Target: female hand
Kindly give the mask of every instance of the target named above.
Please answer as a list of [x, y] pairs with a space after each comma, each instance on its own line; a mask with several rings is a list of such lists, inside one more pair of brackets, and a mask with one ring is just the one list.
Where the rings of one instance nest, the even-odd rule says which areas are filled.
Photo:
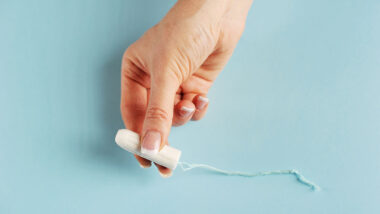
[[[167, 139], [172, 125], [182, 125], [191, 120], [199, 120], [205, 115], [208, 105], [207, 93], [212, 84], [229, 59], [243, 31], [247, 14], [251, 4], [252, 0], [179, 0], [163, 19], [156, 25], [150, 29], [137, 41], [128, 48], [123, 56], [122, 71], [121, 113], [126, 128], [138, 133], [142, 136], [141, 152], [155, 154], [167, 143]], [[161, 166], [157, 165], [160, 173], [164, 177], [171, 176], [171, 170]], [[145, 168], [151, 166], [151, 162], [143, 158], [136, 156], [141, 166]]]

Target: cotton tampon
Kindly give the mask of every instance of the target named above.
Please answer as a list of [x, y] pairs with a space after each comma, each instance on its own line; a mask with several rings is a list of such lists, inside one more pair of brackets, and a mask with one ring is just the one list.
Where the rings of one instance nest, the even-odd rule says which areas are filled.
[[192, 164], [184, 162], [178, 162], [181, 155], [181, 151], [169, 146], [164, 146], [162, 150], [156, 155], [152, 155], [142, 154], [140, 150], [140, 136], [136, 133], [126, 129], [120, 129], [117, 133], [115, 140], [118, 145], [122, 148], [132, 153], [145, 158], [173, 170], [175, 169], [177, 165], [180, 165], [183, 171], [186, 171], [198, 168], [206, 170], [224, 175], [231, 176], [254, 177], [273, 175], [291, 175], [295, 176], [298, 182], [309, 187], [313, 190], [316, 191], [320, 190], [320, 187], [314, 183], [308, 180], [301, 174], [297, 170], [293, 169], [287, 170], [279, 170], [265, 171], [253, 173], [245, 172], [233, 171], [229, 171], [217, 168], [209, 165], [203, 164]]
[[132, 153], [166, 167], [173, 170], [175, 169], [177, 165], [181, 155], [181, 151], [172, 147], [165, 145], [158, 153], [154, 155], [150, 155], [141, 153], [140, 136], [136, 133], [132, 131], [125, 129], [120, 129], [117, 133], [115, 139], [116, 143], [122, 148]]

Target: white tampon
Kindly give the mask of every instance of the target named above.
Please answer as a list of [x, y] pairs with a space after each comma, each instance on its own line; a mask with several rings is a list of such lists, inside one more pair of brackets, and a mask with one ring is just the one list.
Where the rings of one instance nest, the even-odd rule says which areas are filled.
[[158, 153], [154, 155], [142, 154], [141, 151], [140, 136], [136, 133], [126, 129], [120, 129], [117, 133], [115, 139], [116, 143], [122, 148], [132, 153], [137, 155], [173, 170], [177, 165], [181, 155], [181, 151], [167, 145], [162, 148]]

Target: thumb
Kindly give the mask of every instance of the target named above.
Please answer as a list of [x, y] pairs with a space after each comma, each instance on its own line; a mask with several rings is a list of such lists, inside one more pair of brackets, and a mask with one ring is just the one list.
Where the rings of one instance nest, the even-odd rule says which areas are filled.
[[156, 154], [162, 146], [166, 144], [172, 123], [174, 102], [176, 92], [179, 86], [179, 82], [175, 75], [170, 75], [170, 72], [163, 73], [157, 73], [151, 75], [151, 86], [149, 99], [148, 106], [146, 112], [142, 131], [142, 135], [141, 152], [144, 154]]

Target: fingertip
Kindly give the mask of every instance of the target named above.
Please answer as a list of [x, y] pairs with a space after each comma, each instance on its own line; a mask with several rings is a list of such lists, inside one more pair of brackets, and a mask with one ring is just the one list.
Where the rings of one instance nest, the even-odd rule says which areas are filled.
[[173, 118], [173, 125], [178, 126], [182, 125], [189, 121], [194, 113], [196, 109], [195, 105], [190, 101], [188, 100], [181, 100], [175, 107], [175, 114]]
[[193, 102], [197, 109], [197, 110], [201, 110], [200, 111], [207, 107], [207, 106], [209, 102], [209, 100], [206, 96], [202, 95], [196, 95], [198, 96], [194, 97]]
[[165, 167], [155, 163], [156, 166], [161, 176], [161, 177], [166, 178], [168, 178], [172, 176], [173, 172], [171, 169]]
[[134, 155], [137, 160], [142, 168], [147, 168], [151, 167], [151, 161], [141, 157], [137, 155]]
[[183, 118], [187, 118], [191, 116], [194, 112], [195, 111], [195, 107], [189, 107], [182, 105], [184, 106], [182, 106], [179, 108], [178, 108], [177, 112], [180, 117]]
[[193, 102], [197, 109], [196, 110], [193, 115], [191, 119], [195, 121], [202, 119], [206, 113], [208, 107], [209, 101], [209, 100], [206, 96], [202, 95], [198, 95], [194, 97]]

